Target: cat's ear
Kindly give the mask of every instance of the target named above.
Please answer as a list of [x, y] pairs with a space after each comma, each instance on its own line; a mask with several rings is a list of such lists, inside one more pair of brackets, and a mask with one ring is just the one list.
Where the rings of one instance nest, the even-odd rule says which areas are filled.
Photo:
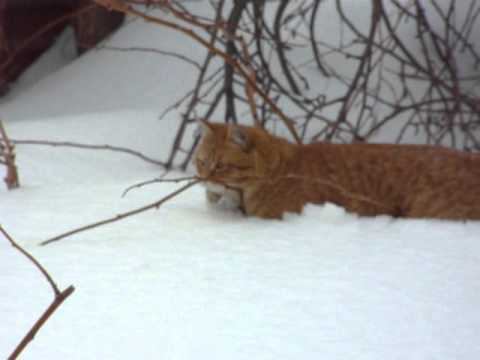
[[251, 148], [252, 144], [252, 141], [247, 131], [236, 125], [231, 125], [230, 130], [230, 136], [229, 136], [232, 142], [239, 146], [242, 150], [247, 151]]

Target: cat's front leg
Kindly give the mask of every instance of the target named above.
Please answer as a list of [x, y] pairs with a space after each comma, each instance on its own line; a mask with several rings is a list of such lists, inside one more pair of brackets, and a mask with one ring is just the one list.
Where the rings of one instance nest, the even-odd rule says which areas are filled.
[[206, 189], [206, 198], [209, 204], [218, 204], [223, 196], [225, 192], [225, 187], [222, 186], [214, 183], [208, 182], [204, 184]]
[[240, 209], [243, 213], [244, 209], [241, 191], [235, 189], [231, 189], [226, 187], [222, 185], [211, 183], [206, 183], [206, 197], [209, 204], [216, 205], [226, 209]]
[[243, 206], [242, 197], [240, 191], [226, 188], [225, 191], [220, 199], [218, 203], [221, 206], [225, 208], [232, 209], [239, 209], [243, 211]]

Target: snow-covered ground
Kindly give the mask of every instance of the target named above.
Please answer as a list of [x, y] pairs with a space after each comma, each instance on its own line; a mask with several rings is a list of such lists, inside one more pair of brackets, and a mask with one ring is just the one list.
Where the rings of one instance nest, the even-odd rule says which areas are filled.
[[[194, 187], [154, 211], [68, 238], [44, 248], [36, 245], [52, 235], [155, 201], [177, 188], [179, 184], [157, 184], [135, 190], [122, 199], [123, 190], [134, 183], [157, 176], [162, 170], [128, 155], [107, 152], [31, 146], [17, 147], [21, 188], [13, 191], [0, 190], [0, 223], [22, 245], [44, 264], [62, 289], [73, 283], [77, 290], [51, 318], [23, 354], [22, 359], [374, 359], [476, 359], [480, 357], [480, 223], [460, 223], [433, 221], [395, 220], [385, 217], [360, 219], [332, 205], [308, 207], [302, 216], [290, 215], [283, 221], [263, 221], [207, 207], [202, 187]], [[179, 116], [176, 112], [160, 122], [157, 114], [191, 86], [195, 71], [177, 60], [152, 54], [114, 53], [94, 51], [3, 101], [0, 110], [10, 136], [17, 139], [44, 139], [127, 146], [162, 160], [167, 154]], [[51, 290], [31, 264], [0, 238], [0, 358], [6, 357], [52, 299]], [[178, 49], [203, 55], [178, 35], [140, 22], [132, 22], [110, 39], [111, 45], [142, 46], [161, 41], [164, 50]]]

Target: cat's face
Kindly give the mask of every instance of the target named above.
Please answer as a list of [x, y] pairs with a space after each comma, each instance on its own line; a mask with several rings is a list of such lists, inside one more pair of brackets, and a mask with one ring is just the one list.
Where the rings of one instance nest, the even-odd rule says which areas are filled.
[[195, 165], [199, 176], [209, 181], [231, 186], [242, 186], [258, 176], [258, 172], [259, 152], [255, 137], [258, 130], [250, 128], [233, 125], [229, 125], [205, 123], [201, 123], [202, 134], [201, 140], [195, 155]]

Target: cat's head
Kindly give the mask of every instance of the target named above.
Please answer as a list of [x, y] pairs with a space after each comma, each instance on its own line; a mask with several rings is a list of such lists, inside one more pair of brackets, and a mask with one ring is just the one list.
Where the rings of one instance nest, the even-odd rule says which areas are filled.
[[273, 137], [262, 129], [251, 127], [229, 124], [216, 124], [200, 121], [201, 139], [195, 154], [195, 165], [199, 176], [210, 181], [232, 186], [242, 186], [266, 176], [279, 159], [272, 141]]

